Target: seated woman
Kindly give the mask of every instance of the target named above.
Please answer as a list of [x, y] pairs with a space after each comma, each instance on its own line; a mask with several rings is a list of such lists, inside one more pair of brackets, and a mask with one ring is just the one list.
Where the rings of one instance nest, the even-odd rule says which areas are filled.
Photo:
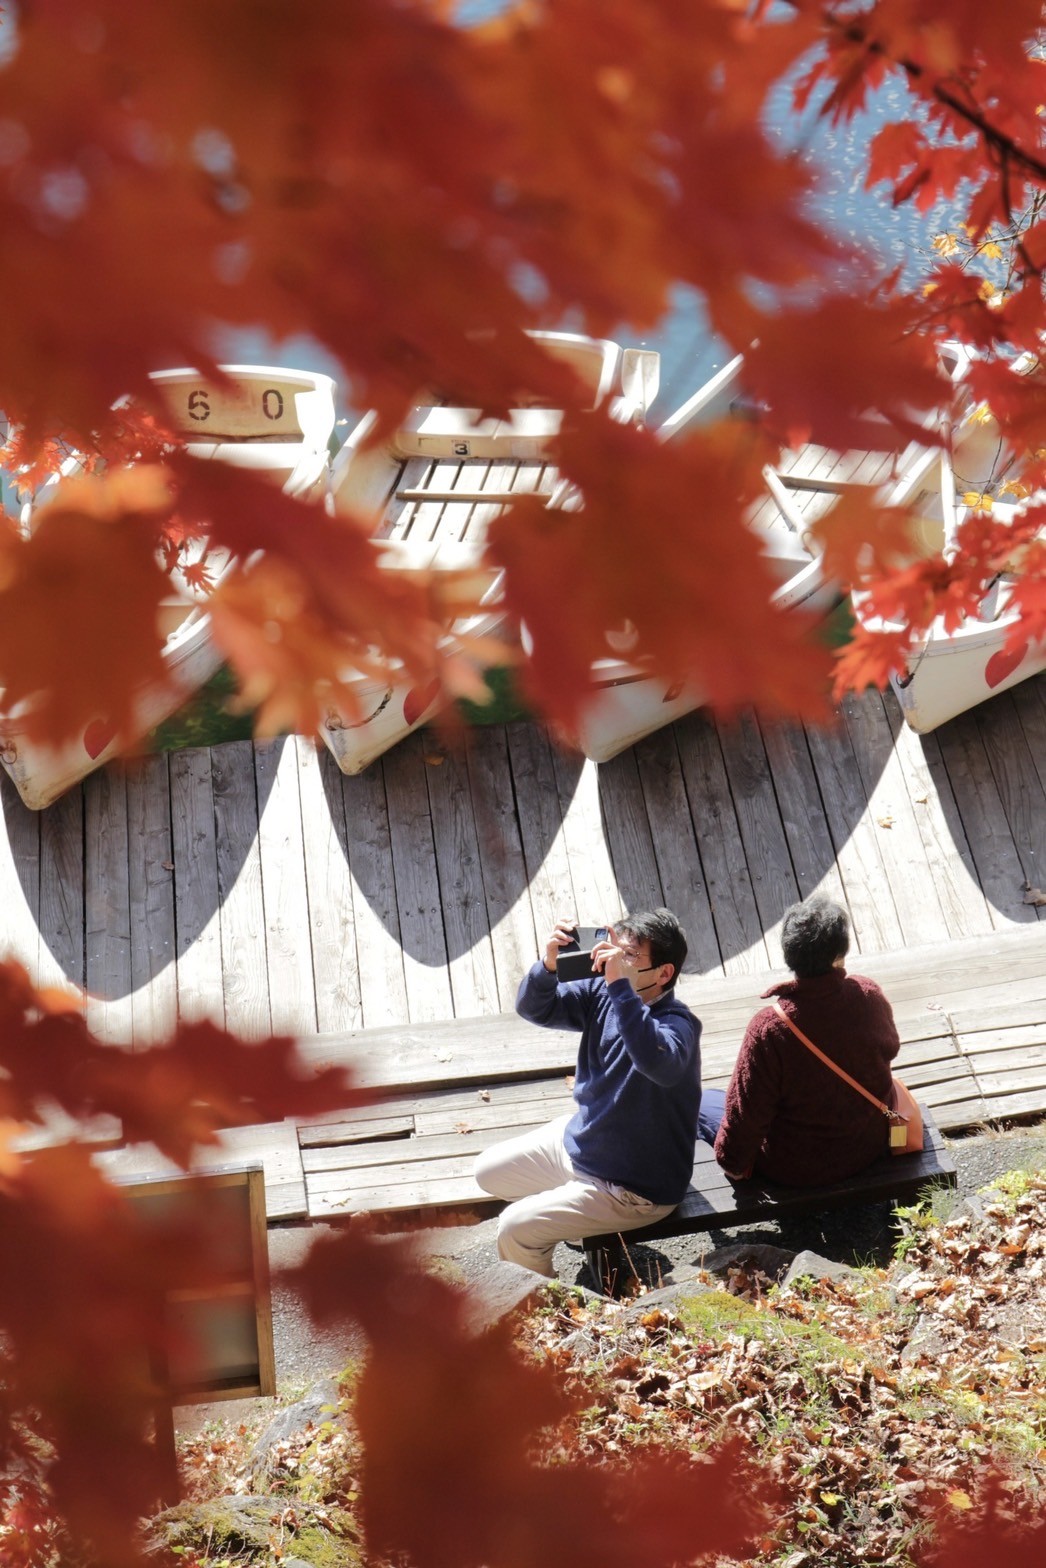
[[[885, 1152], [888, 1137], [883, 1114], [811, 1052], [770, 1005], [756, 1013], [748, 1026], [727, 1091], [703, 1090], [699, 1124], [700, 1136], [714, 1144], [716, 1159], [733, 1180], [758, 1175], [789, 1185], [824, 1185], [857, 1173]], [[901, 1045], [888, 1000], [873, 980], [845, 973], [843, 965], [849, 945], [849, 920], [844, 908], [817, 894], [787, 911], [782, 926], [782, 955], [796, 978], [773, 985], [763, 995], [775, 998], [798, 1027], [823, 1052], [880, 1100], [891, 1103], [891, 1065]]]

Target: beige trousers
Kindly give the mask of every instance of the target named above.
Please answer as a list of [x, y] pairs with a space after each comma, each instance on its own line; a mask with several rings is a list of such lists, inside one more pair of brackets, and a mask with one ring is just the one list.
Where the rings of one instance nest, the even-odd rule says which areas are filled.
[[474, 1177], [485, 1192], [510, 1201], [498, 1220], [498, 1249], [500, 1257], [551, 1278], [554, 1273], [552, 1259], [557, 1242], [578, 1241], [589, 1235], [625, 1231], [651, 1223], [671, 1213], [675, 1205], [654, 1203], [618, 1185], [575, 1171], [565, 1150], [564, 1135], [570, 1115], [492, 1146], [477, 1158]]

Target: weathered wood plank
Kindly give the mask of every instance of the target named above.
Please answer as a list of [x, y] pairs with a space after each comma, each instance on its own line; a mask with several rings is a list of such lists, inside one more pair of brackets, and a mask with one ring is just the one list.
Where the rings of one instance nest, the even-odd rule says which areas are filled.
[[713, 720], [704, 712], [694, 713], [675, 723], [676, 738], [694, 830], [725, 972], [729, 973], [750, 972], [765, 969], [769, 959], [725, 769], [719, 739]]
[[694, 834], [691, 812], [673, 725], [655, 732], [632, 748], [640, 772], [652, 845], [665, 905], [678, 916], [688, 936], [688, 957], [684, 973], [722, 972], [722, 957], [700, 855]]
[[85, 838], [92, 847], [85, 882], [85, 929], [87, 1004], [87, 1021], [93, 1033], [106, 1042], [131, 1044], [133, 1029], [130, 995], [132, 987], [126, 776], [122, 768], [111, 766], [98, 770], [85, 781]]
[[1040, 1118], [1046, 1108], [1046, 1092], [1034, 1090], [1026, 1094], [1016, 1094], [1003, 1097], [994, 1097], [986, 1103], [984, 1116], [980, 1119], [985, 1123], [1006, 1122]]
[[271, 1027], [274, 1032], [296, 1034], [316, 1030], [317, 1022], [303, 838], [303, 826], [298, 774], [298, 752], [294, 736], [255, 743], [254, 758], [258, 792], [258, 844], [264, 914], [264, 949], [267, 972]]
[[471, 1107], [465, 1111], [419, 1111], [414, 1118], [417, 1137], [466, 1131], [496, 1130], [500, 1128], [511, 1129], [527, 1124], [538, 1125], [570, 1112], [574, 1104], [571, 1087], [561, 1078], [552, 1092], [546, 1092], [534, 1098], [506, 1100]]
[[719, 737], [745, 857], [771, 963], [781, 963], [780, 931], [783, 914], [800, 896], [779, 808], [772, 772], [754, 714], [742, 713], [734, 722], [718, 724]]
[[445, 1162], [477, 1155], [500, 1138], [517, 1135], [542, 1123], [532, 1117], [515, 1123], [464, 1132], [334, 1146], [302, 1148], [302, 1162], [310, 1192], [353, 1183], [357, 1172], [396, 1166], [395, 1181], [424, 1180], [439, 1173]]
[[266, 1213], [269, 1220], [301, 1218], [307, 1214], [305, 1183], [295, 1128], [290, 1122], [277, 1122], [264, 1125], [223, 1129], [218, 1132], [219, 1142], [213, 1154], [207, 1153], [207, 1163], [241, 1165], [259, 1161], [262, 1165], [265, 1177]]
[[269, 993], [265, 948], [265, 920], [258, 839], [258, 808], [252, 742], [230, 742], [212, 749], [212, 784], [214, 801], [224, 990], [227, 1028], [245, 1038], [258, 1038], [271, 1032]]
[[177, 946], [177, 1001], [179, 1016], [190, 1021], [206, 1017], [224, 1027], [225, 1019], [224, 984], [219, 907], [220, 902], [211, 755], [208, 749], [195, 748], [171, 752], [169, 759], [170, 804]]
[[993, 774], [975, 716], [966, 713], [940, 728], [936, 734], [978, 877], [995, 926], [1038, 922], [1035, 909], [1024, 904], [1021, 886], [1025, 876]]
[[[444, 503], [438, 499], [430, 501], [417, 501], [414, 505], [408, 536], [411, 541], [430, 541], [436, 538], [445, 512]], [[458, 477], [462, 464], [455, 461], [435, 461], [430, 464], [424, 485], [410, 488], [427, 489], [431, 488], [436, 496], [451, 488]]]
[[562, 835], [567, 854], [579, 923], [591, 925], [603, 925], [625, 912], [622, 894], [618, 887], [605, 837], [599, 802], [599, 766], [589, 759], [553, 748], [553, 764], [562, 815]]
[[177, 1020], [177, 983], [174, 870], [170, 807], [170, 784], [167, 753], [137, 759], [127, 770], [126, 783], [130, 924], [131, 1010], [133, 1035], [136, 1048], [164, 1039], [172, 1033]]
[[835, 852], [805, 732], [801, 726], [760, 718], [759, 725], [800, 898], [806, 898], [818, 891], [845, 905], [845, 895], [835, 858]]
[[550, 742], [543, 728], [518, 721], [506, 727], [521, 839], [529, 883], [529, 890], [538, 950], [542, 950], [559, 917], [582, 918], [575, 895], [562, 829], [562, 816]]
[[23, 963], [34, 982], [39, 980], [41, 967], [40, 916], [40, 829], [39, 814], [30, 812], [22, 803], [5, 770], [0, 770], [0, 907], [3, 911], [3, 921], [0, 930], [0, 956]]
[[[202, 1172], [260, 1164], [264, 1170], [266, 1214], [269, 1221], [303, 1218], [307, 1213], [304, 1175], [294, 1127], [291, 1123], [280, 1122], [258, 1126], [233, 1128], [218, 1131], [218, 1144], [198, 1150], [191, 1166], [193, 1172]], [[116, 1180], [181, 1174], [181, 1168], [166, 1158], [151, 1144], [133, 1144], [92, 1156], [92, 1163]]]
[[620, 904], [624, 912], [635, 913], [665, 905], [665, 896], [658, 871], [641, 779], [634, 748], [630, 748], [597, 768], [597, 783], [600, 812]]
[[453, 1013], [457, 1016], [493, 1013], [500, 1007], [479, 843], [464, 747], [441, 748], [442, 763], [425, 768], [447, 954]]
[[539, 947], [531, 903], [504, 726], [482, 725], [469, 731], [466, 746], [467, 764], [497, 986], [497, 1001], [492, 1011], [508, 1010], [512, 1006], [520, 978], [538, 953]]
[[951, 934], [934, 879], [927, 876], [927, 856], [922, 835], [897, 752], [894, 733], [888, 722], [881, 694], [872, 688], [859, 696], [849, 695], [840, 706], [867, 800], [867, 815], [878, 830], [876, 841], [906, 946], [944, 940]]
[[1022, 727], [1013, 695], [1004, 693], [974, 709], [978, 729], [1003, 806], [1017, 856], [1023, 872], [1021, 883], [1041, 887], [1046, 874], [1046, 789]]
[[[400, 464], [390, 483], [384, 498], [384, 508], [376, 534], [378, 538], [404, 538], [409, 532], [414, 513], [414, 504], [400, 500], [400, 492], [423, 484], [431, 466], [430, 460], [426, 458], [414, 458]], [[379, 510], [382, 497], [376, 492], [370, 499], [375, 514]], [[376, 482], [373, 490], [379, 491]]]
[[448, 960], [426, 776], [425, 755], [429, 742], [426, 732], [415, 732], [381, 758], [384, 774], [409, 1016], [412, 1022], [449, 1018], [454, 1011], [447, 967]]
[[309, 1217], [313, 1219], [358, 1213], [382, 1213], [403, 1215], [448, 1207], [465, 1207], [474, 1212], [492, 1213], [502, 1206], [478, 1187], [471, 1173], [474, 1160], [462, 1160], [460, 1166], [428, 1181], [378, 1184], [385, 1172], [373, 1173], [377, 1179], [370, 1186], [326, 1191], [309, 1192]]
[[47, 983], [67, 983], [82, 989], [85, 985], [85, 884], [84, 799], [82, 788], [73, 788], [39, 815], [40, 849], [39, 933], [41, 942], [40, 974]]
[[340, 774], [328, 748], [300, 735], [296, 739], [301, 810], [302, 835], [317, 1026], [320, 1033], [363, 1026], [363, 1012], [356, 952], [356, 922]]
[[317, 1148], [349, 1145], [364, 1142], [368, 1143], [388, 1139], [401, 1145], [412, 1136], [415, 1130], [415, 1118], [411, 1115], [381, 1115], [367, 1120], [331, 1122], [298, 1127], [298, 1145], [304, 1151]]
[[852, 921], [862, 953], [901, 946], [904, 940], [877, 840], [880, 830], [868, 813], [868, 803], [847, 731], [840, 721], [831, 726], [807, 726], [807, 736]]
[[1038, 1049], [1046, 1045], [1046, 1020], [1041, 1016], [1021, 1023], [1009, 1023], [1004, 1026], [987, 1024], [983, 1027], [972, 1029], [967, 1025], [957, 1031], [957, 1039], [961, 1050], [971, 1055], [981, 1056], [984, 1052], [1003, 1053], [1008, 1051], [1023, 1052], [1031, 1050], [1033, 1056]]
[[307, 1066], [345, 1065], [351, 1068], [361, 1084], [375, 1090], [423, 1086], [441, 1087], [468, 1082], [485, 1085], [510, 1078], [546, 1076], [572, 1071], [576, 1061], [577, 1036], [571, 1032], [540, 1029], [513, 1015], [499, 1015], [497, 1020], [488, 1018], [456, 1019], [434, 1027], [423, 1022], [364, 1030], [359, 1033], [298, 1040], [299, 1053]]
[[[365, 1136], [371, 1123], [409, 1124], [408, 1130], [413, 1130], [420, 1120], [425, 1122], [424, 1132], [455, 1131], [462, 1125], [470, 1124], [474, 1114], [490, 1111], [497, 1117], [527, 1103], [559, 1106], [571, 1097], [570, 1078], [565, 1072], [554, 1076], [529, 1079], [514, 1079], [486, 1084], [428, 1088], [417, 1092], [406, 1091], [377, 1096], [364, 1104], [355, 1106], [335, 1118], [329, 1116], [299, 1123], [299, 1137], [302, 1147]], [[542, 1110], [541, 1117], [546, 1120], [554, 1112]]]
[[[484, 501], [472, 506], [463, 537], [470, 543], [479, 547], [484, 543], [489, 525], [504, 508], [503, 503], [496, 501], [488, 502]], [[513, 489], [517, 474], [513, 465], [499, 462], [490, 462], [478, 490], [485, 496], [507, 495]]]
[[1006, 925], [983, 937], [955, 940], [943, 945], [909, 950], [903, 949], [862, 958], [862, 968], [883, 984], [894, 988], [899, 996], [922, 998], [926, 1004], [958, 1006], [965, 991], [973, 990], [994, 1002], [996, 986], [1004, 1000], [1014, 982], [1033, 981], [1046, 970], [1046, 932], [1035, 921], [1030, 927]]
[[1011, 689], [1009, 696], [1026, 741], [1037, 773], [1042, 785], [1046, 790], [1046, 679], [1041, 675], [1023, 682]]
[[408, 1018], [407, 997], [394, 878], [389, 818], [383, 771], [380, 762], [356, 776], [338, 775], [343, 803], [347, 850], [353, 889], [353, 905], [360, 997], [364, 1027], [380, 1026]]
[[884, 693], [884, 712], [894, 738], [896, 756], [911, 800], [922, 844], [925, 867], [922, 874], [933, 885], [950, 935], [958, 937], [986, 934], [994, 928], [985, 896], [978, 885], [972, 857], [935, 734], [918, 736], [903, 721], [894, 692]]

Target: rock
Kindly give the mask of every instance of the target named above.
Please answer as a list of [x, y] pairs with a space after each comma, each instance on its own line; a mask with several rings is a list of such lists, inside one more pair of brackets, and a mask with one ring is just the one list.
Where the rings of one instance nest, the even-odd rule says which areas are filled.
[[948, 1215], [949, 1222], [961, 1218], [968, 1218], [974, 1226], [982, 1225], [987, 1219], [984, 1202], [979, 1194], [971, 1193], [962, 1199]]
[[908, 1342], [900, 1352], [899, 1361], [906, 1366], [920, 1361], [937, 1361], [955, 1349], [956, 1332], [953, 1326], [944, 1327], [935, 1315], [925, 1314], [918, 1318]]
[[[180, 1502], [173, 1508], [166, 1508], [147, 1523], [144, 1544], [147, 1554], [165, 1559], [168, 1552], [204, 1551], [210, 1563], [222, 1557], [263, 1554], [262, 1563], [270, 1560], [274, 1539], [298, 1548], [298, 1560], [309, 1568], [317, 1568], [317, 1563], [338, 1562], [346, 1568], [359, 1561], [358, 1545], [349, 1535], [338, 1535], [330, 1509], [295, 1499], [292, 1530], [284, 1517], [284, 1504], [279, 1497], [261, 1497], [251, 1494], [244, 1497], [214, 1497], [208, 1502]], [[305, 1540], [309, 1541], [309, 1555], [303, 1555]]]
[[277, 1446], [319, 1427], [336, 1414], [340, 1398], [337, 1382], [331, 1377], [319, 1383], [302, 1399], [277, 1411], [255, 1442], [249, 1458], [249, 1477], [251, 1486], [259, 1490], [272, 1481], [279, 1462], [273, 1463], [272, 1452]]
[[533, 1307], [551, 1283], [544, 1277], [527, 1268], [508, 1262], [498, 1261], [486, 1270], [469, 1290], [466, 1308], [466, 1323], [472, 1334], [481, 1334], [505, 1317], [525, 1307]]
[[709, 1273], [725, 1276], [731, 1268], [738, 1267], [758, 1269], [772, 1279], [777, 1280], [788, 1270], [796, 1255], [792, 1251], [763, 1243], [742, 1241], [717, 1249], [704, 1257], [702, 1267]]
[[628, 1302], [623, 1308], [624, 1316], [639, 1317], [657, 1308], [672, 1311], [676, 1302], [709, 1292], [718, 1292], [718, 1287], [705, 1283], [700, 1277], [703, 1271], [700, 1267], [682, 1265], [672, 1271], [665, 1284], [653, 1290], [648, 1291]]
[[819, 1280], [834, 1280], [851, 1279], [857, 1282], [861, 1277], [857, 1271], [847, 1266], [823, 1257], [813, 1251], [803, 1251], [795, 1255], [781, 1283], [785, 1288], [800, 1278], [807, 1277]]

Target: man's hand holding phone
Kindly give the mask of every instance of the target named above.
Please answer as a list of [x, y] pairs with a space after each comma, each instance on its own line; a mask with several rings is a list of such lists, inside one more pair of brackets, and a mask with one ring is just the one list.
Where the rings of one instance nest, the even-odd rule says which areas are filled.
[[574, 921], [565, 917], [559, 919], [547, 943], [543, 962], [546, 969], [554, 974], [557, 970], [557, 961], [562, 950], [577, 947], [578, 930]]
[[631, 966], [626, 950], [621, 947], [613, 927], [607, 929], [606, 938], [593, 948], [593, 966], [610, 982], [620, 979], [631, 979]]

